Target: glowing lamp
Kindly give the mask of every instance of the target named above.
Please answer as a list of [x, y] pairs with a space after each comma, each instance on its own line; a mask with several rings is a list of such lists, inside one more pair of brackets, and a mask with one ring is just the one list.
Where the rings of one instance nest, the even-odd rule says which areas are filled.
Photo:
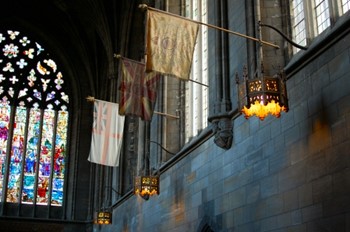
[[139, 195], [146, 200], [148, 200], [150, 196], [157, 194], [158, 196], [159, 192], [159, 177], [157, 176], [136, 176], [135, 178], [134, 189], [134, 193], [137, 195]]
[[243, 77], [244, 77], [244, 81], [240, 83], [237, 76], [238, 91], [238, 95], [239, 109], [244, 115], [247, 119], [252, 116], [256, 116], [262, 120], [268, 115], [272, 115], [278, 118], [280, 117], [282, 111], [287, 112], [288, 110], [288, 103], [286, 89], [286, 85], [285, 81], [281, 72], [277, 74], [273, 77], [266, 77], [264, 76], [253, 79], [248, 79], [246, 68], [244, 68]]
[[107, 225], [111, 224], [112, 222], [112, 213], [107, 211], [99, 211], [101, 212], [97, 212], [97, 217], [95, 221], [96, 224]]

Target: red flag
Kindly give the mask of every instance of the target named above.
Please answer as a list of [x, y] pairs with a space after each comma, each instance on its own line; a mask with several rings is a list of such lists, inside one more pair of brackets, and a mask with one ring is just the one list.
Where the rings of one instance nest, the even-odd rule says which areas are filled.
[[160, 75], [155, 72], [145, 72], [145, 64], [135, 61], [124, 58], [122, 58], [122, 79], [120, 87], [120, 91], [119, 115], [133, 115], [141, 117], [142, 120], [150, 121], [152, 117], [156, 100], [158, 84]]

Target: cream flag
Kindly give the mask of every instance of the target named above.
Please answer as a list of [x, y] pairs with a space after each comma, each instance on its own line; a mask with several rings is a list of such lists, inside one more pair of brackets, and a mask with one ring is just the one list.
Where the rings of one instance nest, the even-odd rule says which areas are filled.
[[199, 27], [197, 23], [184, 19], [149, 9], [147, 15], [147, 51], [146, 70], [159, 72], [163, 74], [169, 74], [188, 81], [189, 78], [195, 45]]
[[112, 166], [119, 166], [119, 159], [122, 142], [125, 116], [120, 116], [118, 112], [119, 106], [117, 103], [108, 102], [94, 99], [94, 118], [93, 125], [92, 138], [89, 158], [87, 159], [91, 162], [103, 165]]

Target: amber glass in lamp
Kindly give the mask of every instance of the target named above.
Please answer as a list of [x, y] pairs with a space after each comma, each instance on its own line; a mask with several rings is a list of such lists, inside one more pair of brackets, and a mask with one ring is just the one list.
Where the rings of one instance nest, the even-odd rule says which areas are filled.
[[159, 176], [136, 176], [135, 178], [134, 189], [134, 193], [138, 195], [139, 195], [146, 200], [148, 200], [150, 196], [157, 194], [159, 194]]
[[108, 225], [112, 223], [112, 213], [108, 211], [99, 211], [101, 212], [97, 212], [97, 216], [95, 222], [95, 224]]
[[282, 72], [277, 73], [274, 77], [268, 77], [264, 76], [253, 79], [248, 79], [246, 68], [244, 68], [243, 75], [244, 79], [240, 84], [237, 77], [238, 88], [239, 108], [244, 115], [247, 119], [252, 116], [256, 116], [262, 120], [269, 115], [272, 115], [278, 118], [280, 117], [282, 111], [287, 112], [288, 110], [288, 103], [286, 91], [286, 84]]

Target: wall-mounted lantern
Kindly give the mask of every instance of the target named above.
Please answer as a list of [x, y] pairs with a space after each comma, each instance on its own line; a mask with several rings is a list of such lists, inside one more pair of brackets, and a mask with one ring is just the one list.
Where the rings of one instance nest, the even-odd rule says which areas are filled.
[[272, 115], [278, 118], [280, 117], [282, 111], [287, 112], [288, 110], [288, 102], [286, 88], [286, 84], [284, 76], [282, 71], [278, 73], [272, 77], [264, 76], [263, 67], [261, 73], [257, 78], [251, 79], [248, 78], [248, 73], [246, 67], [244, 67], [243, 74], [243, 80], [241, 83], [239, 80], [238, 74], [236, 74], [236, 79], [238, 86], [238, 99], [239, 109], [244, 115], [247, 119], [252, 116], [256, 116], [262, 120], [268, 115]]
[[155, 194], [159, 195], [159, 176], [137, 176], [135, 177], [134, 188], [134, 192], [136, 195], [140, 195], [143, 199], [148, 200], [150, 196], [157, 195]]

